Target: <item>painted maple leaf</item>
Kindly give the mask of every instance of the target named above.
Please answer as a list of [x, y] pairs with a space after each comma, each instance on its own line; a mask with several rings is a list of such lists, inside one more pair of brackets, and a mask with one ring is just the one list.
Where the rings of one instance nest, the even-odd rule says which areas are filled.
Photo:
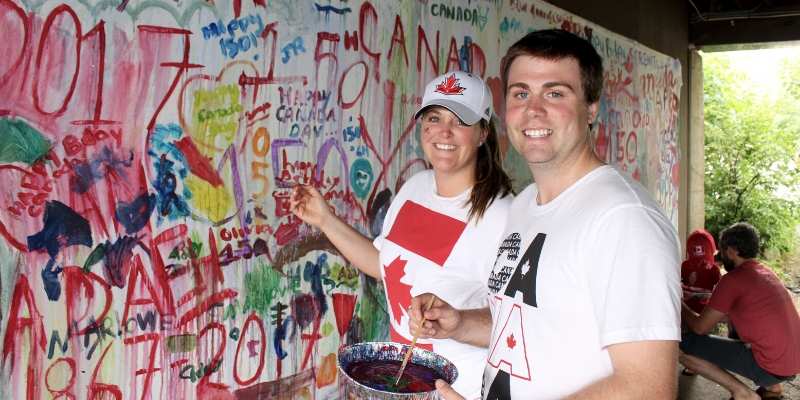
[[516, 341], [513, 334], [512, 334], [507, 337], [506, 342], [509, 348], [512, 349], [516, 346]]
[[464, 92], [465, 88], [461, 86], [459, 80], [455, 76], [455, 74], [452, 74], [443, 81], [436, 86], [435, 91], [436, 92], [446, 95], [459, 95]]
[[407, 262], [403, 260], [398, 256], [388, 266], [384, 266], [385, 273], [384, 276], [384, 282], [390, 302], [390, 307], [392, 316], [395, 321], [400, 324], [403, 310], [407, 309], [410, 305], [411, 301], [411, 293], [410, 295], [411, 286], [405, 284], [400, 281], [405, 274], [405, 266]]

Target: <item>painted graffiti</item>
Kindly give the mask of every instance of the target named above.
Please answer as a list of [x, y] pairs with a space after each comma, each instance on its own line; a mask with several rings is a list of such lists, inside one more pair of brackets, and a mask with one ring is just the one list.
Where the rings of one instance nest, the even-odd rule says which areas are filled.
[[157, 399], [286, 398], [326, 399], [338, 397], [335, 352], [344, 344], [386, 338], [389, 320], [380, 287], [364, 277], [323, 238], [288, 212], [288, 197], [296, 184], [314, 185], [348, 223], [372, 237], [378, 233], [392, 196], [408, 177], [425, 168], [412, 115], [427, 80], [450, 69], [467, 70], [486, 78], [499, 102], [498, 52], [529, 30], [559, 25], [590, 39], [606, 60], [605, 91], [594, 130], [597, 153], [643, 183], [677, 222], [678, 153], [677, 134], [681, 71], [677, 62], [538, 0], [437, 2], [303, 1], [181, 1], [113, 2], [0, 0], [3, 40], [0, 67], [0, 211], [0, 336], [2, 347], [0, 398], [28, 399], [67, 398]]

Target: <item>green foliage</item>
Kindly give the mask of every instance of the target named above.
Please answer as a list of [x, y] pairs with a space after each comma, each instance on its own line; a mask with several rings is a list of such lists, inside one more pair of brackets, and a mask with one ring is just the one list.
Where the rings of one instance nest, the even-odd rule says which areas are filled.
[[792, 97], [796, 99], [800, 99], [800, 63], [800, 59], [794, 58], [796, 59], [784, 59], [782, 63], [782, 80], [786, 88], [787, 93]]
[[705, 162], [705, 202], [706, 228], [717, 237], [720, 230], [735, 222], [746, 221], [757, 227], [762, 236], [762, 253], [778, 258], [792, 250], [795, 242], [795, 227], [800, 221], [800, 197], [797, 190], [800, 185], [800, 172], [797, 165], [800, 146], [800, 76], [799, 59], [784, 63], [782, 68], [783, 92], [776, 96], [770, 96], [732, 67], [725, 54], [705, 54], [704, 59]]

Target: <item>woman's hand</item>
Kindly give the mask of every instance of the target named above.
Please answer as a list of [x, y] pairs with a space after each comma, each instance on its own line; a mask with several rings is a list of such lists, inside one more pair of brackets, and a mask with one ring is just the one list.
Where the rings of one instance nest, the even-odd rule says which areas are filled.
[[290, 200], [290, 208], [291, 212], [305, 222], [318, 228], [322, 228], [329, 218], [334, 215], [332, 209], [319, 192], [314, 187], [305, 185], [298, 185], [294, 187]]

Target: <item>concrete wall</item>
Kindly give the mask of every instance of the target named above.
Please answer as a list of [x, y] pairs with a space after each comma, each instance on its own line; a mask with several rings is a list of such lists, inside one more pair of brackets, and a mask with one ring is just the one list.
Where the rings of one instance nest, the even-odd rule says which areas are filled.
[[[287, 398], [322, 399], [337, 398], [335, 354], [341, 344], [380, 339], [403, 318], [404, 303], [386, 305], [381, 287], [355, 270], [320, 234], [290, 214], [287, 199], [295, 184], [316, 185], [345, 220], [371, 237], [378, 233], [388, 200], [410, 175], [425, 168], [412, 115], [425, 82], [446, 71], [461, 68], [484, 76], [501, 103], [497, 61], [506, 48], [529, 30], [560, 26], [591, 38], [604, 57], [609, 85], [598, 120], [597, 144], [608, 161], [643, 182], [673, 220], [685, 227], [685, 160], [678, 164], [675, 155], [686, 152], [686, 43], [681, 10], [645, 8], [629, 0], [611, 10], [574, 1], [564, 7], [600, 26], [538, 1], [463, 0], [443, 1], [294, 0], [172, 1], [0, 0], [0, 315], [0, 399], [47, 398]], [[680, 60], [657, 54], [626, 37]], [[403, 274], [388, 274], [387, 283]]]
[[[702, 152], [690, 152], [689, 146], [690, 94], [689, 26], [688, 22], [690, 7], [686, 1], [640, 0], [599, 1], [589, 2], [582, 0], [551, 0], [550, 3], [578, 15], [619, 34], [637, 41], [655, 50], [678, 59], [681, 63], [683, 83], [681, 93], [679, 138], [681, 158], [679, 201], [679, 229], [682, 239], [693, 229], [702, 226], [703, 221], [702, 214], [697, 218], [697, 212], [703, 210], [702, 180], [695, 180], [693, 184], [689, 177], [692, 165], [698, 162], [702, 163]], [[695, 175], [699, 173], [702, 179], [702, 167]], [[704, 145], [701, 138], [699, 145]]]

